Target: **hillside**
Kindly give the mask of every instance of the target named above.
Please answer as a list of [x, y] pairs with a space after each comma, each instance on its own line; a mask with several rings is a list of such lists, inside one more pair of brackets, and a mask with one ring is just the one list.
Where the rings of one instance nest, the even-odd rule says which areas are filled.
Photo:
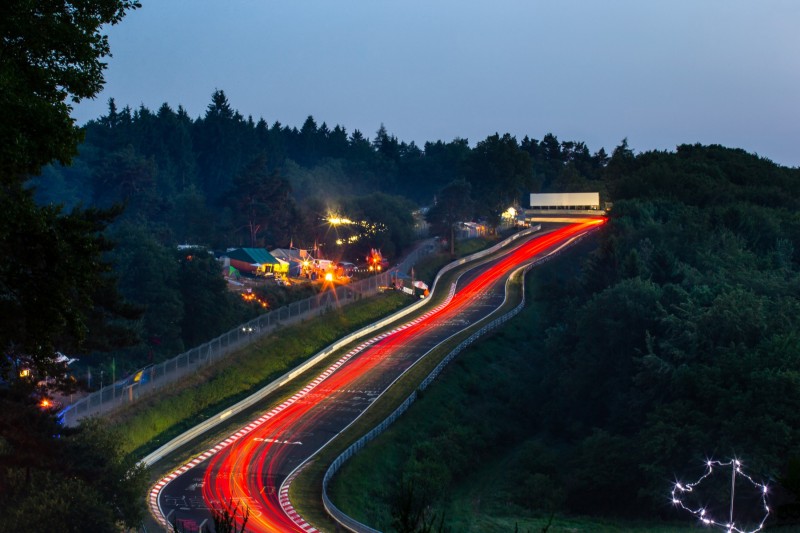
[[[391, 504], [412, 487], [414, 497], [458, 532], [464, 530], [463, 516], [515, 516], [582, 515], [631, 519], [693, 520], [668, 504], [673, 481], [698, 479], [706, 459], [741, 460], [747, 473], [771, 486], [772, 524], [796, 521], [800, 431], [800, 280], [796, 250], [800, 242], [800, 219], [797, 215], [800, 173], [740, 151], [714, 146], [680, 146], [676, 152], [616, 153], [604, 176], [615, 206], [591, 253], [582, 261], [578, 253], [531, 273], [528, 288], [534, 304], [507, 329], [472, 350], [453, 365], [438, 391], [434, 390], [388, 435], [346, 469], [337, 484], [335, 500], [357, 517], [387, 527], [404, 512]], [[759, 520], [758, 503], [742, 503], [743, 519]]]

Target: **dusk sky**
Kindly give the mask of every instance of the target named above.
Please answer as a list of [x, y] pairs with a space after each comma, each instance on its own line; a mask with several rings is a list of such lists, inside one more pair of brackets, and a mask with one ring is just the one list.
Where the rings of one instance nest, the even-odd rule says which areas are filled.
[[215, 88], [224, 90], [232, 106], [244, 115], [300, 128], [308, 114], [331, 127], [339, 123], [350, 132], [357, 128], [371, 139], [382, 123], [401, 140], [422, 145], [426, 141], [468, 138], [471, 145], [496, 132], [538, 138], [551, 131], [561, 140], [584, 140], [593, 152], [604, 146], [609, 153], [625, 137], [636, 152], [698, 142], [744, 148], [784, 165], [800, 167], [800, 2], [796, 0], [501, 0], [492, 1], [436, 0], [289, 1], [255, 0], [142, 0], [143, 7], [109, 30], [112, 54], [106, 74], [106, 87], [96, 100], [78, 104], [73, 115], [80, 124], [106, 113], [108, 98], [114, 97], [119, 107], [143, 105], [155, 111], [164, 101], [174, 108], [182, 104], [192, 118], [203, 115]]

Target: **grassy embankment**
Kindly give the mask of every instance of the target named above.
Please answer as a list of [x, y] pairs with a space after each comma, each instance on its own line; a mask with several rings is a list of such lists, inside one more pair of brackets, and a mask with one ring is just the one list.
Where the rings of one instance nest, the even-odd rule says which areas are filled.
[[[321, 504], [321, 493], [322, 479], [328, 466], [340, 453], [364, 434], [384, 420], [401, 403], [408, 397], [450, 351], [482, 325], [478, 324], [444, 343], [415, 365], [405, 374], [387, 391], [350, 427], [318, 454], [292, 484], [290, 492], [291, 500], [301, 515], [318, 528], [331, 531], [335, 530], [335, 525], [327, 515]], [[416, 268], [418, 279], [432, 280], [440, 268], [451, 261], [448, 254], [427, 258]], [[509, 298], [501, 310], [491, 318], [499, 316], [513, 309], [519, 302], [521, 295], [521, 278], [517, 276], [509, 285]], [[476, 239], [465, 242], [466, 246], [457, 249], [457, 256], [464, 256], [494, 244], [497, 240], [485, 239]], [[450, 285], [464, 269], [457, 269], [442, 277], [436, 299], [443, 299], [448, 291], [440, 289]]]
[[120, 433], [125, 451], [140, 458], [187, 429], [247, 396], [301, 363], [341, 337], [399, 309], [412, 301], [401, 293], [390, 292], [377, 297], [361, 300], [311, 320], [281, 329], [221, 361], [205, 368], [158, 394], [147, 398], [117, 412], [110, 418]]
[[[480, 439], [493, 432], [479, 431], [470, 434], [470, 420], [464, 420], [463, 413], [477, 410], [484, 415], [483, 423], [503, 426], [494, 453], [489, 457], [471, 457], [467, 475], [450, 476], [445, 472], [433, 472], [442, 479], [442, 500], [435, 508], [438, 514], [444, 513], [450, 531], [476, 532], [547, 531], [649, 531], [660, 532], [685, 531], [689, 528], [552, 515], [520, 505], [521, 477], [526, 474], [512, 471], [520, 465], [520, 456], [526, 452], [524, 438], [515, 433], [513, 408], [503, 391], [512, 391], [521, 377], [532, 374], [526, 367], [525, 351], [517, 349], [520, 345], [537, 346], [530, 333], [536, 330], [541, 309], [529, 296], [536, 290], [538, 276], [546, 269], [561, 269], [564, 261], [574, 261], [581, 247], [531, 272], [526, 283], [530, 302], [524, 311], [504, 327], [462, 353], [401, 419], [347, 463], [333, 481], [330, 493], [337, 506], [354, 518], [382, 530], [390, 529], [391, 509], [388, 496], [396, 488], [399, 475], [408, 466], [409, 455], [422, 440], [439, 447], [448, 446], [448, 454], [468, 455], [472, 447], [471, 438]], [[443, 424], [458, 428], [459, 439], [450, 441], [443, 437]], [[331, 453], [317, 461], [323, 464], [336, 455]], [[318, 518], [322, 527], [329, 527], [331, 522]], [[411, 386], [405, 388], [404, 393], [410, 392]]]

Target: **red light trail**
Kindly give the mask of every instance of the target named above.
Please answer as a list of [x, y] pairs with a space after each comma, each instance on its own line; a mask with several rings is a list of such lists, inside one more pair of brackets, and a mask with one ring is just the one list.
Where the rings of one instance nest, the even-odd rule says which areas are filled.
[[281, 505], [280, 488], [274, 481], [286, 476], [293, 467], [286, 459], [293, 444], [303, 444], [294, 439], [312, 429], [327, 415], [326, 406], [335, 401], [340, 390], [357, 387], [360, 380], [436, 322], [440, 323], [456, 317], [462, 313], [504, 276], [543, 253], [551, 250], [593, 227], [605, 223], [604, 217], [566, 226], [526, 242], [495, 262], [491, 269], [469, 282], [449, 299], [418, 319], [364, 343], [334, 364], [294, 396], [159, 483], [151, 495], [151, 509], [162, 522], [166, 523], [158, 505], [158, 495], [177, 474], [207, 460], [202, 487], [202, 496], [209, 508], [218, 509], [238, 504], [241, 510], [245, 505], [251, 510], [246, 530], [257, 532], [306, 532], [312, 530], [302, 519]]

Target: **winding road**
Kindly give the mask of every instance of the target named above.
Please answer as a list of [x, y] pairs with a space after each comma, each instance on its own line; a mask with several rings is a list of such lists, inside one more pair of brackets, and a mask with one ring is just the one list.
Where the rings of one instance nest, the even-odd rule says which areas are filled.
[[501, 256], [481, 262], [461, 275], [443, 302], [423, 314], [363, 343], [343, 356], [289, 399], [265, 413], [229, 437], [157, 483], [150, 493], [150, 510], [164, 526], [177, 523], [184, 531], [208, 531], [212, 508], [218, 509], [232, 502], [250, 510], [246, 531], [265, 532], [316, 531], [293, 509], [288, 497], [288, 488], [295, 472], [319, 450], [368, 408], [373, 401], [408, 368], [442, 341], [491, 315], [502, 305], [505, 297], [505, 281], [515, 270], [551, 252], [567, 241], [603, 223], [604, 219], [588, 219], [584, 222], [571, 224], [517, 242], [504, 251]]

